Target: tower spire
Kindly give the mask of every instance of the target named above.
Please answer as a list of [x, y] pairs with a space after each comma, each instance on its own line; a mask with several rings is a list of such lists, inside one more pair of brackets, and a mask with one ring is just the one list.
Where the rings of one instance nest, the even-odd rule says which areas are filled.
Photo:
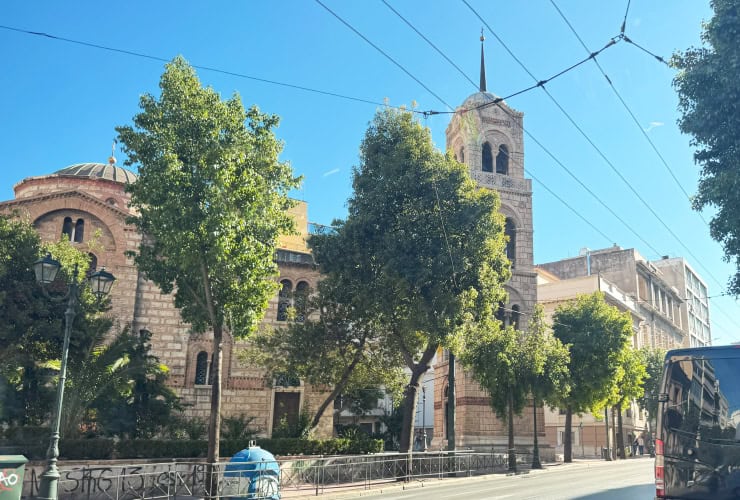
[[483, 28], [481, 28], [481, 34], [480, 38], [481, 44], [481, 55], [480, 78], [480, 89], [479, 87], [480, 92], [487, 92], [486, 83], [485, 63], [484, 58], [484, 50], [483, 43], [485, 39], [483, 32]]

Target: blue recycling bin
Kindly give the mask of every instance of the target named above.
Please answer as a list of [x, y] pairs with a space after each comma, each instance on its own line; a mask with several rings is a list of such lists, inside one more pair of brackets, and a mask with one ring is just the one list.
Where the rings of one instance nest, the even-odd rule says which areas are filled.
[[232, 497], [238, 500], [253, 500], [257, 499], [280, 500], [279, 486], [280, 476], [280, 467], [273, 454], [257, 446], [251, 446], [242, 450], [234, 455], [226, 466], [224, 476], [225, 481], [223, 494], [236, 495]]

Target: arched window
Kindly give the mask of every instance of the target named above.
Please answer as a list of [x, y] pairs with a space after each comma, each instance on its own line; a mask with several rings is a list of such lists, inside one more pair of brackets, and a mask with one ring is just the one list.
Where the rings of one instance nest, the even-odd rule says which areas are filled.
[[505, 234], [508, 239], [506, 246], [506, 256], [510, 261], [513, 267], [515, 266], [516, 252], [516, 227], [514, 222], [512, 218], [505, 218]]
[[91, 273], [97, 270], [97, 257], [92, 253], [88, 253], [89, 258], [90, 256], [89, 272]]
[[460, 163], [464, 163], [465, 159], [464, 147], [461, 147], [459, 151], [459, 161]]
[[300, 281], [296, 286], [294, 297], [294, 305], [296, 312], [296, 321], [301, 322], [305, 322], [307, 311], [307, 305], [309, 290], [309, 284], [304, 281]]
[[291, 303], [292, 283], [288, 280], [281, 280], [281, 288], [279, 293], [278, 304], [277, 321], [287, 321], [288, 317], [288, 308], [290, 307]]
[[73, 231], [74, 231], [72, 220], [70, 217], [65, 217], [63, 224], [62, 232], [62, 236], [66, 239], [70, 241], [72, 240]]
[[496, 173], [508, 175], [509, 157], [509, 153], [508, 149], [506, 145], [500, 145], [498, 153], [496, 157]]
[[514, 327], [515, 329], [519, 330], [521, 314], [520, 311], [520, 307], [517, 305], [512, 305], [511, 308], [511, 323]]
[[299, 377], [294, 374], [286, 372], [282, 372], [275, 375], [274, 386], [279, 387], [300, 387], [301, 383]]
[[491, 146], [487, 141], [483, 146], [482, 151], [482, 171], [487, 172], [493, 172], [493, 158]]
[[195, 381], [195, 385], [206, 385], [209, 378], [208, 375], [209, 370], [208, 361], [208, 352], [202, 351], [197, 354], [196, 362]]
[[75, 227], [73, 240], [77, 243], [81, 243], [83, 241], [84, 233], [84, 220], [80, 218], [80, 219], [77, 220]]

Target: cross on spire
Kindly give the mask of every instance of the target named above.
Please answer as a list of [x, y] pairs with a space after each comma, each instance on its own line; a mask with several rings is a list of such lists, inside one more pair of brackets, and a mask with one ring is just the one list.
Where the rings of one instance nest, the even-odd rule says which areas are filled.
[[483, 43], [485, 39], [483, 32], [483, 28], [481, 28], [481, 34], [480, 38], [481, 44], [481, 54], [480, 77], [480, 83], [479, 92], [487, 92], [486, 82], [486, 78], [484, 56], [484, 50]]

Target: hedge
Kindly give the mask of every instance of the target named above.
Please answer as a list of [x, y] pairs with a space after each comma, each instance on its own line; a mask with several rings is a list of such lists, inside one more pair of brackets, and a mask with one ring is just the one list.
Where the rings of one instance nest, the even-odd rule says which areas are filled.
[[[60, 439], [60, 457], [69, 460], [80, 460], [84, 459], [97, 460], [116, 458], [123, 459], [142, 458], [140, 459], [155, 458], [169, 459], [176, 458], [203, 458], [207, 456], [208, 443], [204, 440], [148, 440], [140, 439], [115, 441], [111, 439], [92, 438], [88, 439]], [[354, 440], [343, 438], [316, 440], [293, 438], [276, 438], [274, 439], [257, 439], [256, 444], [276, 455], [332, 455], [377, 453], [383, 451], [383, 441], [369, 438]], [[35, 440], [22, 442], [11, 440], [0, 441], [0, 446], [36, 460], [45, 458], [47, 446]], [[220, 444], [220, 457], [230, 457], [248, 446], [248, 441], [238, 440], [223, 440]]]

